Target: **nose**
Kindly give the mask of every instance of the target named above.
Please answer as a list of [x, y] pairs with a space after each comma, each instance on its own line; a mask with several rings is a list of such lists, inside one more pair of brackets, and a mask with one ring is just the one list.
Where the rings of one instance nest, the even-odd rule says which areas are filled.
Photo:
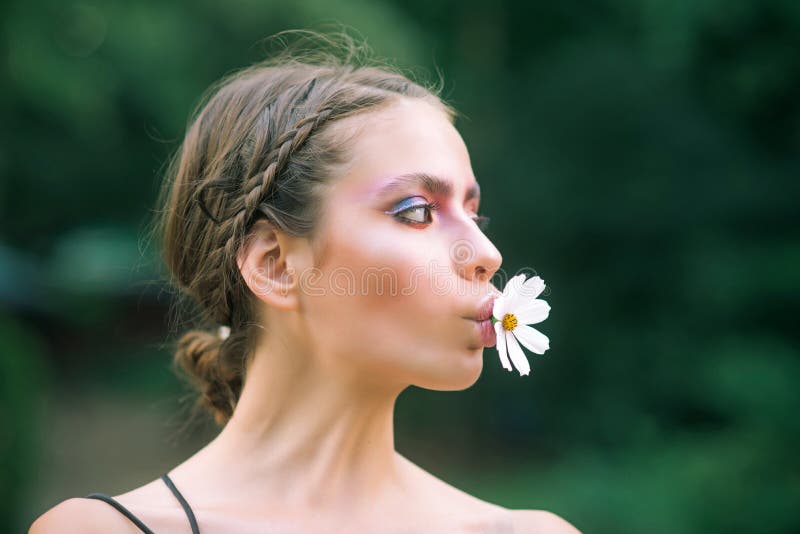
[[450, 251], [450, 256], [458, 273], [467, 280], [473, 282], [482, 282], [490, 280], [502, 263], [503, 259], [501, 254], [488, 237], [476, 229], [477, 234], [459, 239], [452, 244]]

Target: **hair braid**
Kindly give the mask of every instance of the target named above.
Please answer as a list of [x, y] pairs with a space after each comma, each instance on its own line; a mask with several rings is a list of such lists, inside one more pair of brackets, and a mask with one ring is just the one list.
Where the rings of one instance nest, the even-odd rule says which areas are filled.
[[[253, 176], [244, 184], [240, 208], [225, 224], [220, 233], [226, 238], [216, 251], [211, 251], [209, 261], [222, 261], [236, 257], [239, 246], [254, 215], [270, 189], [275, 187], [278, 177], [293, 153], [299, 149], [312, 133], [316, 129], [330, 117], [333, 111], [329, 106], [311, 115], [299, 120], [293, 128], [283, 133], [276, 141], [276, 146], [265, 160], [270, 162], [265, 171]], [[232, 324], [233, 307], [231, 289], [233, 282], [229, 276], [224, 276], [218, 288], [218, 295], [215, 299], [218, 303], [216, 321], [224, 325], [239, 326]], [[228, 269], [227, 272], [235, 276], [234, 269]]]

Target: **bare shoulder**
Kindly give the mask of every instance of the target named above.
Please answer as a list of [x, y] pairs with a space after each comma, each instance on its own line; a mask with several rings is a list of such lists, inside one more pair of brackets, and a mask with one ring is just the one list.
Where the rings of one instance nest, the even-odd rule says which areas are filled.
[[138, 532], [135, 526], [108, 504], [95, 499], [81, 498], [76, 498], [67, 499], [52, 507], [36, 519], [29, 528], [28, 534], [48, 534], [52, 533], [71, 534], [85, 533], [90, 534], [97, 534], [111, 532]]
[[520, 534], [582, 534], [574, 526], [564, 519], [557, 515], [551, 512], [543, 510], [510, 510], [512, 523], [514, 527], [513, 532]]
[[446, 508], [457, 511], [472, 511], [481, 514], [495, 514], [507, 511], [507, 509], [497, 505], [480, 499], [448, 483], [418, 466], [407, 458], [398, 454], [399, 458], [408, 468], [415, 485], [417, 495], [422, 495], [424, 500], [430, 503], [435, 503], [435, 507], [439, 510]]

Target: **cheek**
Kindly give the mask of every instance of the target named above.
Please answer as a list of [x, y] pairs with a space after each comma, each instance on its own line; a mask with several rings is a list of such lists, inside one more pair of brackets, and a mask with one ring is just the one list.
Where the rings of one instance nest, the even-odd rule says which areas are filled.
[[[317, 348], [319, 356], [331, 366], [383, 381], [444, 390], [463, 389], [472, 385], [480, 374], [483, 363], [481, 353], [470, 346], [475, 342], [470, 322], [458, 316], [452, 303], [452, 296], [431, 291], [432, 278], [428, 270], [419, 268], [421, 258], [412, 254], [400, 254], [399, 249], [390, 247], [362, 248], [332, 248], [336, 253], [322, 277], [324, 291], [310, 302], [306, 310], [313, 345]], [[402, 281], [416, 275], [416, 286], [404, 286]]]
[[435, 244], [389, 227], [383, 233], [365, 224], [328, 237], [325, 262], [322, 267], [316, 297], [310, 302], [307, 310], [315, 322], [314, 328], [319, 332], [334, 337], [334, 343], [361, 344], [360, 350], [379, 350], [394, 352], [402, 346], [416, 351], [423, 347], [441, 346], [457, 327], [447, 307], [452, 297], [434, 287], [438, 280], [445, 278], [443, 261], [432, 261]]
[[371, 317], [381, 317], [384, 321], [394, 315], [401, 317], [413, 317], [415, 309], [424, 304], [424, 298], [428, 288], [426, 263], [428, 259], [419, 248], [396, 239], [389, 239], [363, 230], [358, 234], [354, 234], [348, 239], [332, 243], [321, 283], [328, 294], [326, 300], [329, 306], [337, 306], [362, 320], [367, 320]]

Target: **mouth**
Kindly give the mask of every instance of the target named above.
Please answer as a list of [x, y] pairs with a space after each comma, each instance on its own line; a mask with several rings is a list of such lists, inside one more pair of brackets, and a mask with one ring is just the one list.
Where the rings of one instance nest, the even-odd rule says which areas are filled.
[[482, 304], [474, 315], [470, 319], [474, 322], [483, 347], [493, 347], [496, 343], [496, 334], [491, 320], [495, 298], [495, 296], [491, 296]]
[[477, 312], [472, 318], [472, 320], [480, 322], [490, 319], [492, 316], [495, 298], [494, 296], [490, 296], [480, 307]]
[[493, 347], [496, 343], [496, 334], [491, 319], [485, 319], [480, 321], [474, 321], [480, 336], [481, 342], [483, 347]]

